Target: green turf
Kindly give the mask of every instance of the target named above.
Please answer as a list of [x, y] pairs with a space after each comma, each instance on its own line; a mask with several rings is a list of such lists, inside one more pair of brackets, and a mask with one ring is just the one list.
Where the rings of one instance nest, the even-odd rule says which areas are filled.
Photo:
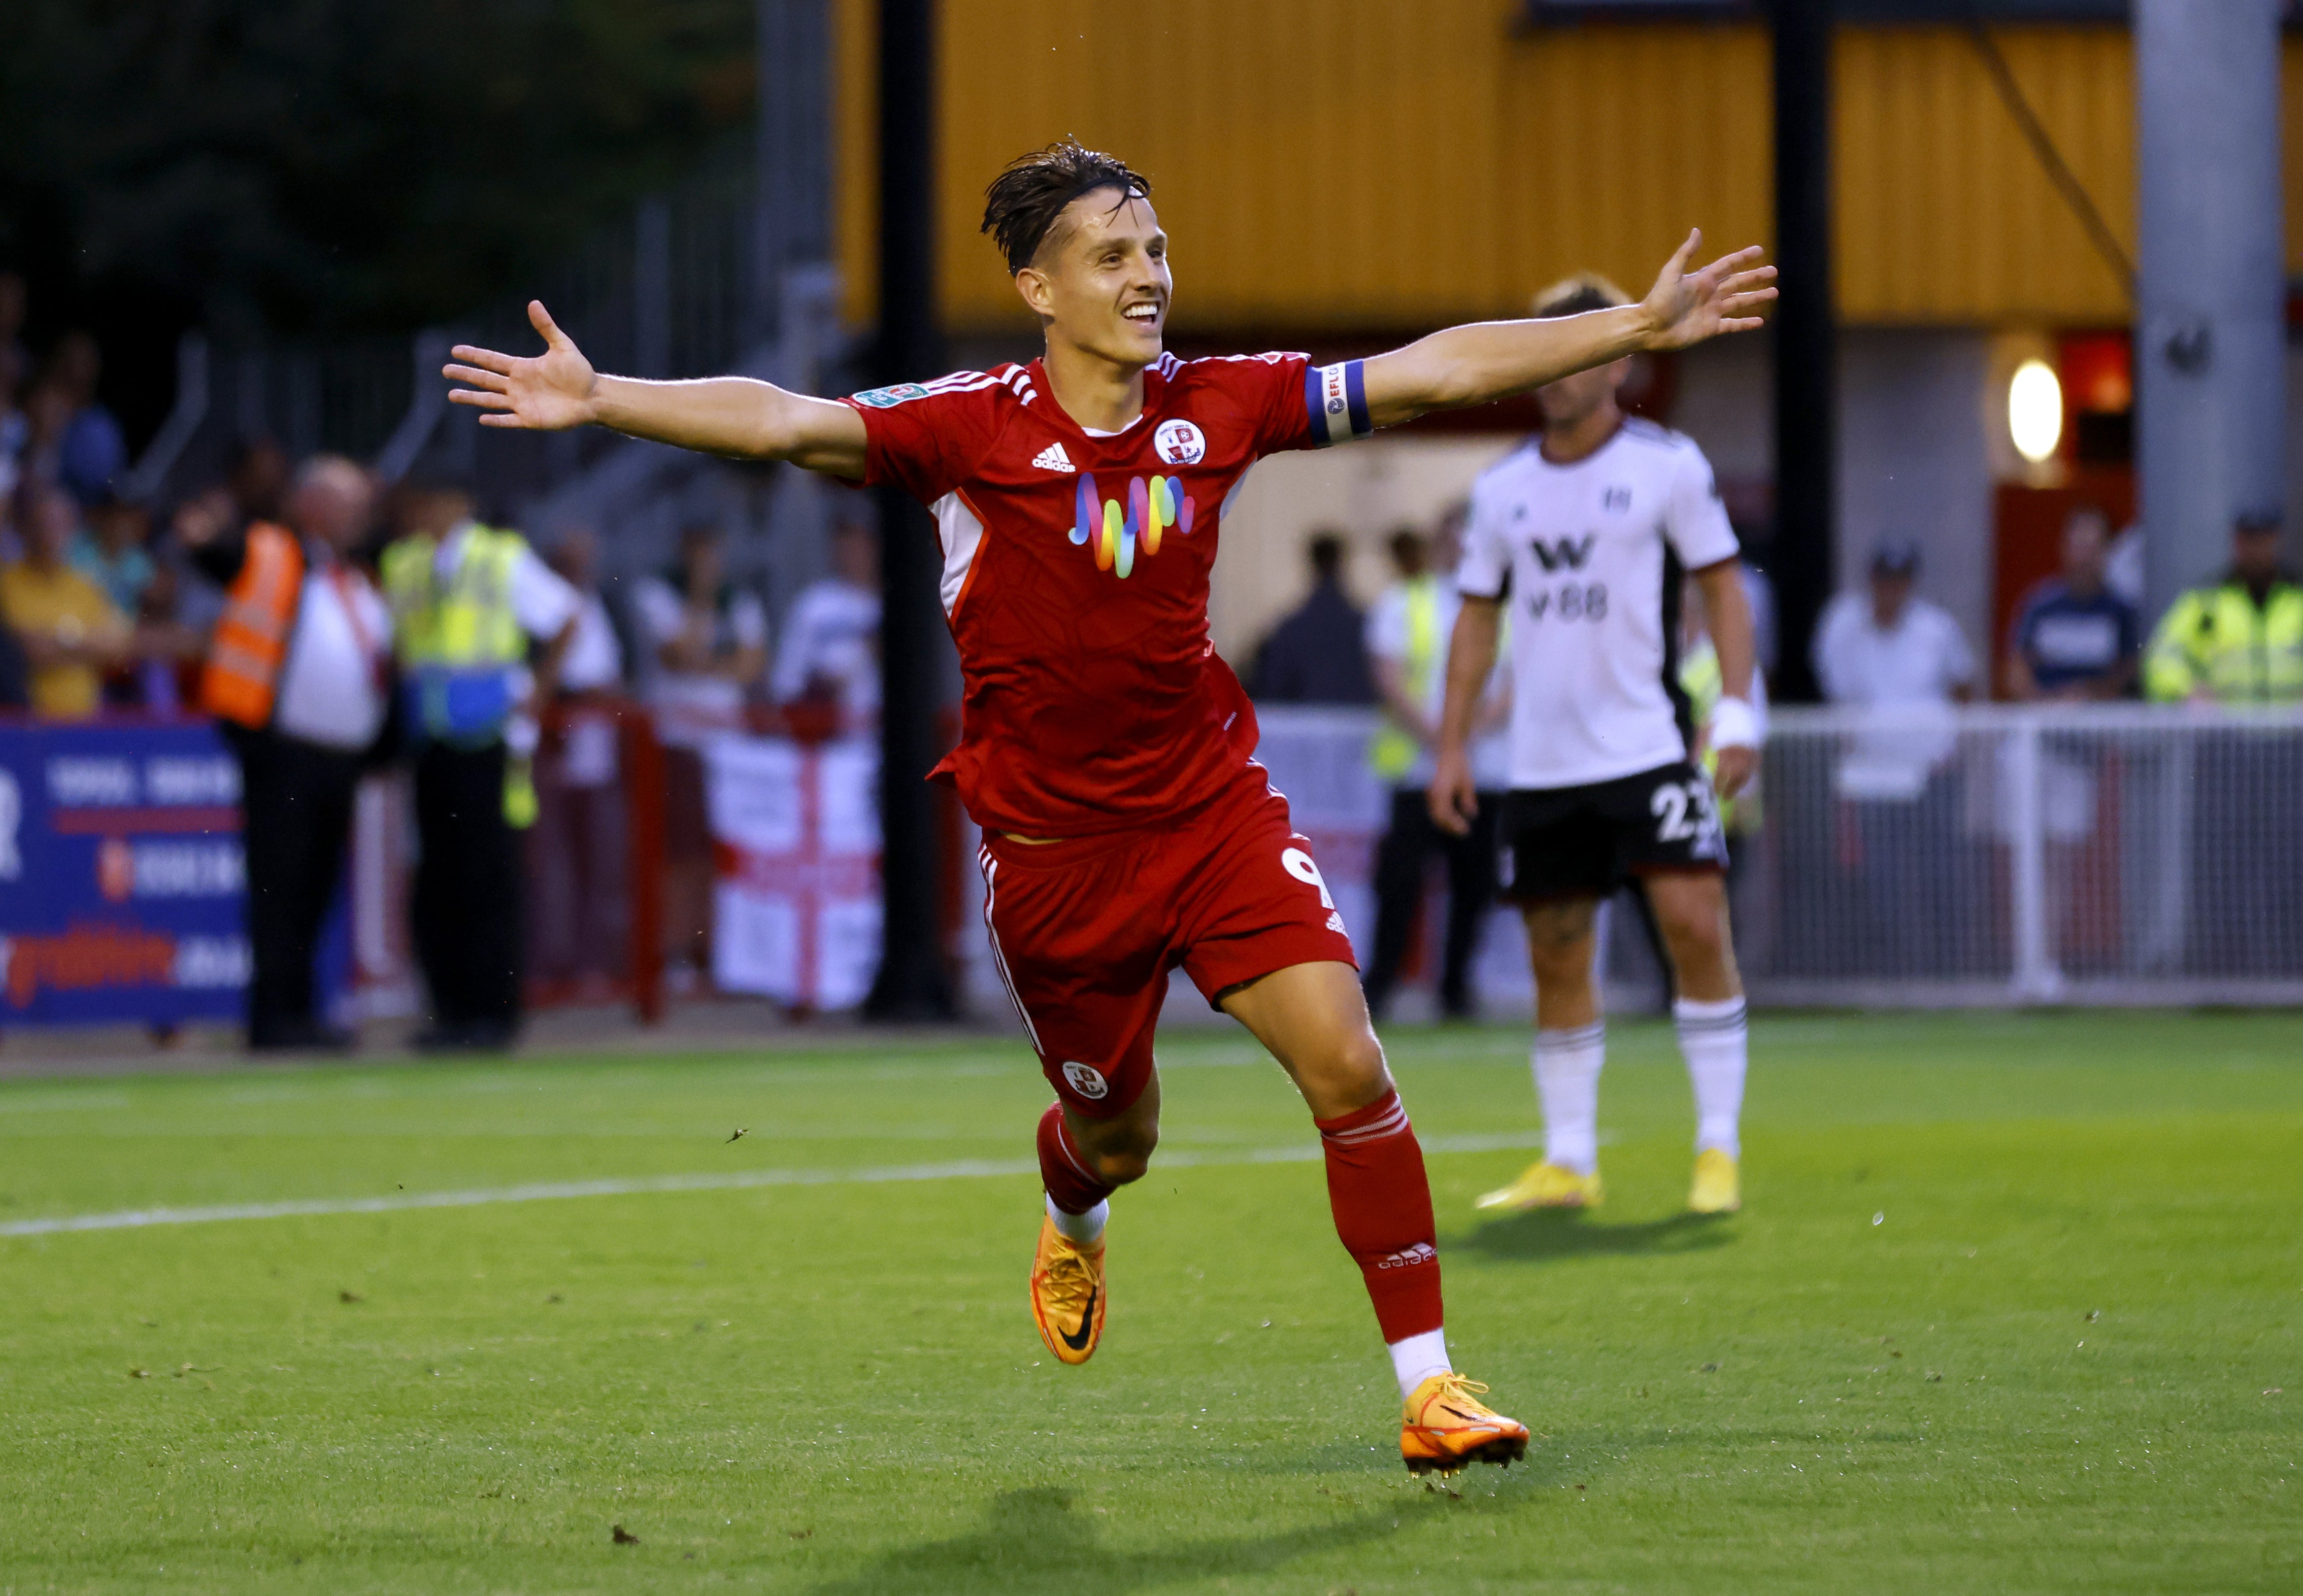
[[[1586, 1219], [1475, 1224], [1469, 1199], [1526, 1158], [1513, 1149], [1432, 1155], [1457, 1359], [1540, 1432], [1528, 1465], [1428, 1492], [1396, 1464], [1394, 1394], [1356, 1275], [1333, 1239], [1316, 1162], [1245, 1160], [1310, 1140], [1289, 1088], [1235, 1032], [1165, 1042], [1168, 1152], [1187, 1154], [1115, 1205], [1109, 1333], [1088, 1368], [1061, 1369], [1039, 1348], [1022, 1297], [1037, 1200], [1028, 1175], [787, 1186], [57, 1234], [0, 1240], [0, 1590], [991, 1592], [1093, 1596], [1143, 1591], [2297, 1591], [2303, 1580], [2303, 1022], [2290, 1016], [2121, 1015], [1768, 1020], [1755, 1027], [1745, 1214], [1718, 1222], [1683, 1218], [1687, 1092], [1666, 1029], [1618, 1022], [1603, 1097], [1610, 1205]], [[1025, 1160], [1045, 1090], [1013, 1044], [915, 1047], [898, 1041], [815, 1054], [392, 1066], [0, 1086], [0, 1222], [131, 1208], [381, 1196], [583, 1179]], [[1536, 1126], [1521, 1032], [1398, 1033], [1394, 1063], [1427, 1142], [1524, 1137]]]

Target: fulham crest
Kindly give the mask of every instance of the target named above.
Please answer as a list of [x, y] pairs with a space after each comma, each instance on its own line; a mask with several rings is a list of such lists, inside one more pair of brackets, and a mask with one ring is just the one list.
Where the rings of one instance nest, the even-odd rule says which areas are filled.
[[1173, 466], [1193, 465], [1202, 461], [1207, 449], [1204, 436], [1194, 423], [1181, 419], [1170, 419], [1160, 424], [1155, 431], [1154, 439], [1156, 452], [1164, 463]]

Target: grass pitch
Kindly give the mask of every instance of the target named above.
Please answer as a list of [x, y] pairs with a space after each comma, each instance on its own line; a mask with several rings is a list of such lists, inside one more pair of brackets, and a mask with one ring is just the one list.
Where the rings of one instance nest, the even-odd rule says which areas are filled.
[[[1109, 1331], [1084, 1370], [1044, 1357], [1023, 1298], [1038, 1211], [1029, 1129], [1049, 1095], [1016, 1044], [915, 1046], [898, 1039], [807, 1054], [392, 1065], [1, 1088], [0, 1591], [959, 1592], [1649, 1591], [2296, 1591], [2303, 1579], [2303, 1029], [2294, 1016], [2122, 1015], [1760, 1020], [1747, 1121], [1747, 1212], [1723, 1222], [1682, 1216], [1691, 1111], [1667, 1028], [1618, 1021], [1602, 1093], [1609, 1205], [1584, 1218], [1476, 1222], [1470, 1198], [1520, 1167], [1538, 1123], [1517, 1029], [1396, 1033], [1392, 1058], [1431, 1157], [1456, 1358], [1540, 1432], [1527, 1465], [1429, 1491], [1397, 1464], [1394, 1391], [1356, 1274], [1333, 1238], [1308, 1123], [1284, 1080], [1237, 1032], [1165, 1043], [1168, 1140], [1153, 1177], [1114, 1203]], [[588, 1181], [608, 1193], [23, 1234], [56, 1216], [299, 1202], [314, 1208]]]

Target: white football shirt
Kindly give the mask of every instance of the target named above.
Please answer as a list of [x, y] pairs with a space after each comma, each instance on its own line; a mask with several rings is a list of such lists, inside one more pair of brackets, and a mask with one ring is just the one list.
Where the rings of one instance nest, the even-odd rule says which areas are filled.
[[1489, 469], [1474, 484], [1458, 584], [1463, 593], [1507, 604], [1513, 690], [1510, 780], [1517, 789], [1554, 789], [1615, 780], [1687, 758], [1691, 725], [1677, 677], [1680, 585], [1683, 575], [1737, 557], [1740, 549], [1704, 456], [1685, 436], [1634, 416], [1594, 453], [1566, 466], [1547, 462], [1534, 440]]

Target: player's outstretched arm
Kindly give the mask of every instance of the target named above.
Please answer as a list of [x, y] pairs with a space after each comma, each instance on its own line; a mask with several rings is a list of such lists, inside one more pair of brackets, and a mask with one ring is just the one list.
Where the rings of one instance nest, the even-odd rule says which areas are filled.
[[599, 374], [539, 303], [531, 301], [527, 314], [546, 347], [540, 356], [519, 357], [459, 344], [443, 374], [458, 384], [449, 399], [480, 410], [483, 426], [548, 431], [595, 424], [633, 436], [723, 456], [785, 461], [831, 475], [860, 479], [865, 470], [865, 431], [862, 417], [848, 405], [797, 394], [755, 379], [728, 377], [675, 382], [652, 382]]
[[1466, 836], [1478, 809], [1476, 777], [1470, 765], [1468, 745], [1498, 647], [1501, 601], [1464, 595], [1452, 634], [1447, 658], [1447, 685], [1433, 777], [1426, 797], [1434, 822], [1451, 836]]
[[1641, 304], [1556, 318], [1473, 323], [1450, 328], [1365, 362], [1364, 382], [1370, 417], [1377, 426], [1395, 424], [1430, 411], [1489, 402], [1632, 354], [1683, 348], [1720, 333], [1754, 330], [1764, 324], [1758, 313], [1776, 296], [1774, 267], [1758, 264], [1763, 250], [1755, 246], [1732, 253], [1693, 273], [1685, 268], [1700, 243], [1700, 231], [1691, 231]]

